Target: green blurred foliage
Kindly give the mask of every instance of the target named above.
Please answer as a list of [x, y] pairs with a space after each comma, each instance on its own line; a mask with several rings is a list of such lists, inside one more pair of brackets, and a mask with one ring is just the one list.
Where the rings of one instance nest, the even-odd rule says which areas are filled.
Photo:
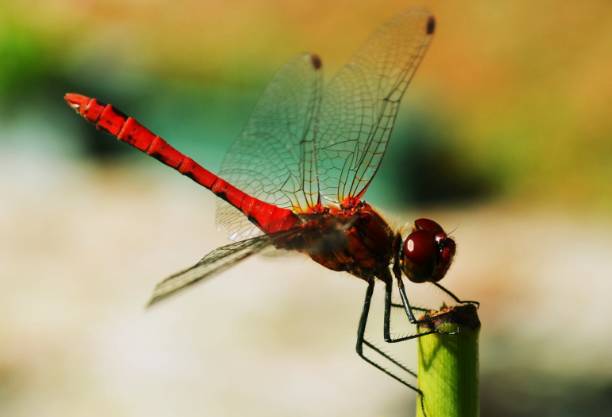
[[20, 97], [27, 96], [44, 86], [48, 76], [54, 72], [52, 60], [51, 46], [43, 39], [43, 35], [17, 22], [5, 22], [0, 29], [0, 85], [0, 99], [3, 105], [9, 108], [8, 104], [18, 101]]

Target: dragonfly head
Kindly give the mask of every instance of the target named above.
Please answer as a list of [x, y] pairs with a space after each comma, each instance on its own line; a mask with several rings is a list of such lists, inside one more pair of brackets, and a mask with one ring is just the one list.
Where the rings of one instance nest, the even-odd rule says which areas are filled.
[[436, 282], [442, 279], [451, 265], [456, 249], [456, 245], [453, 239], [449, 237], [440, 225], [434, 221], [426, 218], [422, 218], [415, 221], [413, 230], [404, 241], [402, 246], [400, 255], [401, 261], [401, 266], [404, 273], [412, 282], [420, 283], [425, 282]]

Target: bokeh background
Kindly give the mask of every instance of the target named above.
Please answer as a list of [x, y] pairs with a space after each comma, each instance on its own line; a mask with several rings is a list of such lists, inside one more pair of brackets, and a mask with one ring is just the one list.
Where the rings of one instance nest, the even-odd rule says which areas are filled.
[[[347, 275], [327, 271], [301, 256], [255, 258], [149, 312], [143, 307], [155, 282], [226, 242], [225, 233], [214, 226], [214, 196], [158, 163], [96, 131], [66, 107], [61, 96], [68, 91], [80, 92], [115, 104], [215, 171], [273, 72], [299, 51], [314, 51], [323, 57], [327, 75], [332, 74], [379, 24], [410, 6], [402, 1], [228, 1], [58, 0], [53, 2], [4, 0], [0, 6], [0, 416], [35, 416], [397, 416], [414, 414], [414, 394], [361, 361], [354, 352], [355, 333], [365, 285]], [[436, 218], [452, 231], [459, 245], [457, 259], [445, 281], [458, 295], [482, 301], [481, 370], [482, 416], [600, 416], [612, 414], [612, 76], [612, 4], [607, 0], [581, 2], [474, 1], [425, 3], [439, 20], [436, 37], [408, 92], [387, 157], [367, 196], [397, 227], [421, 215]], [[433, 290], [410, 286], [416, 304], [438, 306], [444, 299]], [[382, 317], [375, 313], [368, 328], [372, 337], [382, 339]], [[406, 343], [396, 354], [414, 365], [416, 344]]]

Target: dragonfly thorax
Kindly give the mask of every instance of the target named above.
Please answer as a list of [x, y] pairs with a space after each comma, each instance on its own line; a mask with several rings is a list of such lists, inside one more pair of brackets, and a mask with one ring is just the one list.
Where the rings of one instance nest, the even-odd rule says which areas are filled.
[[350, 209], [335, 209], [321, 213], [300, 215], [304, 223], [300, 226], [303, 231], [286, 243], [288, 249], [295, 249], [307, 254], [318, 263], [330, 269], [337, 271], [345, 271], [364, 279], [368, 279], [379, 274], [382, 269], [389, 267], [393, 254], [394, 233], [386, 222], [368, 203], [363, 203]]

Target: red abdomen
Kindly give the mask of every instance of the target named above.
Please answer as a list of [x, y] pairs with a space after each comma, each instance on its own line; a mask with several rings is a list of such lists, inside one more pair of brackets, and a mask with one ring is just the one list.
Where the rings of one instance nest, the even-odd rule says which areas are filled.
[[88, 121], [122, 141], [155, 158], [190, 178], [199, 184], [207, 188], [239, 210], [266, 233], [272, 233], [289, 229], [296, 225], [299, 219], [292, 211], [257, 199], [243, 192], [216, 175], [204, 168], [192, 159], [174, 148], [163, 139], [140, 124], [136, 119], [127, 116], [110, 105], [99, 102], [94, 98], [68, 92], [65, 96], [67, 103]]

